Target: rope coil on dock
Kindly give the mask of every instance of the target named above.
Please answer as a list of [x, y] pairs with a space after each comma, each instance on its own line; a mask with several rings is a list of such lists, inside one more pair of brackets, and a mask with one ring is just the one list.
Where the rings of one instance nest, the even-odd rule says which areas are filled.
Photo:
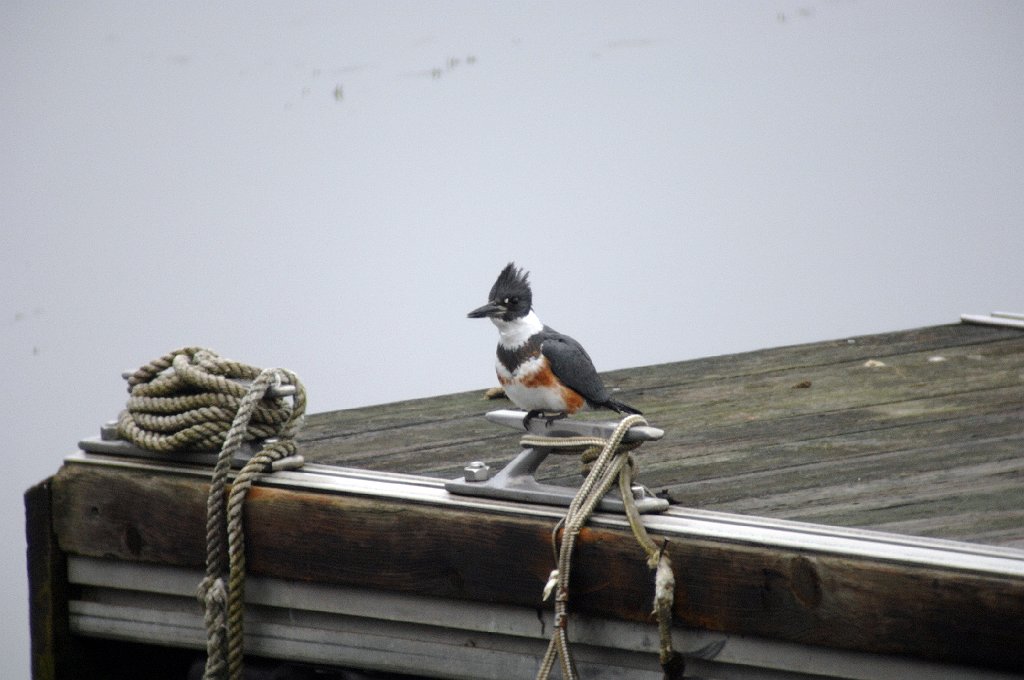
[[[557, 660], [560, 664], [562, 679], [573, 680], [579, 677], [570, 650], [567, 631], [568, 621], [569, 584], [572, 556], [577, 537], [600, 501], [617, 481], [629, 523], [635, 537], [647, 556], [647, 566], [655, 571], [654, 613], [659, 623], [659, 658], [666, 680], [683, 678], [684, 666], [683, 657], [672, 649], [671, 622], [675, 583], [671, 562], [665, 545], [659, 546], [649, 536], [637, 510], [632, 490], [632, 481], [635, 464], [629, 452], [643, 442], [624, 443], [623, 439], [630, 428], [637, 425], [646, 425], [647, 421], [640, 415], [629, 415], [622, 419], [607, 440], [599, 437], [548, 437], [529, 434], [521, 438], [522, 446], [546, 447], [560, 453], [580, 451], [587, 476], [573, 500], [564, 518], [553, 528], [552, 537], [556, 569], [552, 571], [543, 593], [545, 601], [554, 593], [554, 622], [552, 638], [537, 675], [537, 680], [547, 680]], [[562, 532], [561, 544], [557, 539], [560, 528]]]
[[[165, 453], [180, 451], [220, 451], [235, 416], [249, 389], [248, 385], [262, 373], [260, 368], [223, 358], [210, 350], [198, 347], [186, 347], [174, 351], [154, 360], [125, 376], [130, 394], [126, 407], [118, 419], [118, 433], [121, 438], [147, 450]], [[246, 441], [280, 436], [283, 428], [293, 420], [293, 406], [282, 396], [264, 399], [255, 406], [245, 437]], [[293, 384], [287, 375], [282, 375], [279, 385]]]
[[[222, 358], [208, 349], [189, 347], [170, 352], [127, 375], [130, 398], [118, 421], [118, 434], [139, 447], [168, 454], [178, 451], [220, 451], [211, 478], [207, 507], [207, 549], [206, 574], [196, 593], [205, 610], [204, 621], [207, 631], [207, 660], [203, 680], [241, 680], [243, 668], [243, 623], [245, 566], [243, 508], [246, 493], [258, 475], [271, 470], [302, 465], [294, 439], [303, 422], [306, 405], [306, 391], [294, 372], [279, 368], [262, 369]], [[227, 485], [232, 459], [244, 442], [262, 440], [264, 444], [241, 469], [227, 493]]]

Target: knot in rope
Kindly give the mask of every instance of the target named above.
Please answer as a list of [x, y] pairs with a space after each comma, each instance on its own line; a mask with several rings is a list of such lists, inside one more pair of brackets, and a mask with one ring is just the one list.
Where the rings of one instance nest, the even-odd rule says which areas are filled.
[[[671, 615], [674, 596], [675, 579], [665, 545], [659, 547], [649, 536], [643, 524], [632, 493], [632, 482], [635, 463], [629, 453], [643, 442], [622, 442], [630, 427], [648, 424], [641, 415], [628, 415], [620, 421], [608, 439], [597, 437], [550, 437], [528, 434], [520, 438], [523, 447], [546, 447], [557, 453], [580, 452], [586, 475], [564, 518], [555, 525], [552, 532], [552, 543], [556, 567], [551, 573], [543, 591], [544, 601], [554, 594], [554, 624], [551, 640], [537, 675], [538, 680], [550, 677], [557, 657], [563, 680], [575, 680], [578, 676], [568, 642], [568, 609], [571, 560], [577, 537], [598, 504], [616, 481], [634, 537], [645, 551], [649, 568], [656, 570], [655, 581], [654, 614], [659, 622], [660, 644], [659, 657], [666, 680], [675, 680], [683, 675], [683, 658], [672, 649], [671, 630]], [[560, 528], [563, 536], [559, 544], [558, 537]]]
[[[593, 465], [607, 445], [608, 440], [595, 436], [579, 436], [557, 437], [532, 434], [522, 435], [520, 442], [521, 447], [547, 448], [556, 454], [568, 454], [579, 453], [581, 465], [581, 474], [585, 477], [591, 472]], [[630, 442], [620, 441], [617, 447], [618, 453], [627, 453], [639, 447], [643, 442], [638, 440]], [[626, 461], [630, 466], [634, 465], [633, 457], [627, 457]], [[647, 422], [640, 417], [643, 425]]]
[[224, 580], [220, 578], [213, 579], [205, 578], [201, 583], [198, 590], [199, 599], [204, 606], [204, 624], [207, 630], [207, 672], [211, 672], [222, 677], [227, 671], [226, 659], [218, 652], [226, 645], [227, 625], [227, 590]]
[[[224, 358], [205, 348], [187, 347], [168, 353], [126, 376], [130, 398], [118, 421], [119, 436], [146, 450], [168, 453], [186, 451], [219, 451], [213, 471], [207, 503], [207, 545], [206, 574], [196, 592], [205, 612], [204, 621], [207, 631], [207, 661], [203, 680], [241, 680], [243, 669], [243, 623], [245, 560], [242, 511], [245, 495], [260, 473], [303, 465], [294, 440], [302, 424], [306, 406], [306, 391], [295, 374], [283, 368], [262, 369]], [[263, 443], [237, 474], [228, 494], [227, 487], [232, 459], [245, 441]]]

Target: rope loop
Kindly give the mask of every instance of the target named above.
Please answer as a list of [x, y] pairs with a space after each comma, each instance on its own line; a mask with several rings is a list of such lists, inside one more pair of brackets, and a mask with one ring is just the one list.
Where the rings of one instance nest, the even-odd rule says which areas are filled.
[[628, 415], [622, 419], [607, 440], [597, 437], [546, 437], [529, 434], [522, 437], [521, 444], [525, 447], [546, 447], [557, 453], [580, 452], [586, 476], [567, 513], [553, 528], [552, 541], [556, 566], [544, 588], [543, 596], [546, 601], [554, 592], [554, 623], [552, 637], [537, 674], [537, 680], [547, 680], [558, 660], [563, 680], [576, 680], [578, 676], [569, 646], [567, 629], [570, 573], [573, 552], [578, 535], [600, 501], [617, 481], [627, 517], [635, 538], [645, 552], [647, 565], [655, 571], [654, 614], [658, 620], [660, 641], [659, 658], [666, 680], [676, 680], [683, 677], [683, 657], [672, 649], [671, 621], [675, 582], [666, 543], [659, 547], [649, 536], [643, 524], [632, 493], [632, 482], [636, 464], [629, 452], [641, 445], [641, 441], [624, 443], [623, 439], [630, 428], [637, 425], [646, 425], [647, 421], [640, 415]]
[[[207, 637], [207, 660], [203, 680], [241, 680], [243, 673], [243, 626], [245, 565], [243, 507], [247, 491], [261, 473], [303, 464], [294, 439], [302, 424], [306, 406], [306, 391], [295, 374], [283, 368], [263, 369], [223, 358], [208, 349], [186, 346], [155, 359], [126, 376], [130, 398], [118, 421], [119, 437], [148, 450], [165, 453], [181, 451], [219, 451], [213, 470], [207, 504], [207, 547], [206, 574], [196, 592], [203, 607]], [[245, 464], [227, 491], [232, 460], [244, 442], [262, 442], [262, 446]], [[282, 395], [284, 386], [292, 386], [287, 397]]]

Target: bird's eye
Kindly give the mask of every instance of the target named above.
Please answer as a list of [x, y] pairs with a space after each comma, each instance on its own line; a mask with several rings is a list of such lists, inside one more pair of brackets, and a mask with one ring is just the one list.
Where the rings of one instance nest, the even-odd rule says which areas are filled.
[[512, 296], [512, 297], [506, 299], [506, 303], [510, 303], [514, 305], [519, 303], [519, 298], [516, 296]]

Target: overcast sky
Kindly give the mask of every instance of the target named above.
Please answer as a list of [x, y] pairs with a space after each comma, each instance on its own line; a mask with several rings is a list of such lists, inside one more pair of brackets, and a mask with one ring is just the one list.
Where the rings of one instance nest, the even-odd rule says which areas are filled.
[[546, 323], [583, 341], [602, 370], [950, 322], [964, 312], [1023, 311], [1024, 195], [1024, 5], [1018, 2], [888, 2], [861, 0], [706, 3], [54, 2], [7, 0], [0, 8], [0, 210], [4, 239], [0, 255], [0, 348], [6, 363], [2, 423], [8, 436], [2, 502], [0, 576], [17, 587], [3, 588], [0, 638], [9, 641], [0, 676], [28, 676], [28, 645], [21, 492], [58, 469], [62, 458], [124, 405], [121, 373], [182, 345], [205, 345], [233, 359], [296, 370], [308, 388], [313, 412], [486, 387], [493, 383], [494, 327], [464, 315], [483, 302], [497, 272], [511, 259], [531, 270], [536, 311]]

